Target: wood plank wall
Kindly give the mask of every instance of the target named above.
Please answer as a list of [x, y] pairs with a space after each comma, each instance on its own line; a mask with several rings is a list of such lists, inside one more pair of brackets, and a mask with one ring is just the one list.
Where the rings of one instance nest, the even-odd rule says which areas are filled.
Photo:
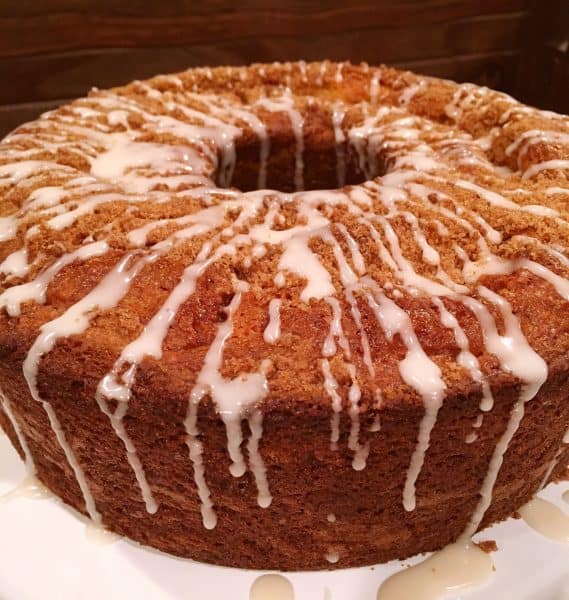
[[0, 5], [0, 134], [60, 103], [86, 93], [91, 86], [108, 87], [163, 72], [175, 71], [198, 65], [244, 64], [256, 61], [332, 59], [386, 63], [432, 75], [484, 84], [513, 94], [525, 102], [569, 113], [569, 0], [328, 0], [285, 0], [278, 3], [255, 0], [177, 0], [171, 1], [127, 0], [21, 0]]

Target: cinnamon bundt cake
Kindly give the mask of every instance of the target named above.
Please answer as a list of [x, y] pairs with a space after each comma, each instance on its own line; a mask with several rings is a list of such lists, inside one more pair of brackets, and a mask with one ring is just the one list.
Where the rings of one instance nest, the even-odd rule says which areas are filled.
[[175, 555], [223, 565], [290, 570], [365, 565], [435, 549], [510, 516], [551, 479], [562, 477], [569, 461], [569, 117], [526, 107], [505, 94], [378, 66], [300, 62], [235, 68], [195, 69], [89, 95], [21, 126], [0, 143], [0, 350], [1, 424], [32, 472], [64, 502], [120, 534]]

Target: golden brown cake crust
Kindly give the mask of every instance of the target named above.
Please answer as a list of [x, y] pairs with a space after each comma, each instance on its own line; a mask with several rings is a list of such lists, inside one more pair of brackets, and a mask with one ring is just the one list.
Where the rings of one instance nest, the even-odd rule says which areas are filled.
[[[563, 440], [569, 428], [569, 283], [569, 119], [522, 106], [502, 93], [382, 68], [327, 63], [198, 69], [98, 92], [19, 128], [0, 145], [0, 214], [5, 216], [0, 253], [4, 279], [0, 319], [0, 423], [23, 458], [32, 459], [38, 478], [66, 503], [91, 517], [69, 453], [76, 459], [103, 524], [113, 531], [172, 554], [230, 566], [287, 570], [343, 567], [377, 563], [443, 547], [463, 534], [477, 508], [495, 453], [517, 410], [525, 411], [505, 448], [489, 504], [475, 530], [510, 516], [549, 480], [562, 476], [569, 461], [569, 447]], [[154, 357], [149, 347], [120, 363], [123, 350], [150, 330], [149, 325], [187, 273], [200, 260], [194, 288], [168, 316], [172, 320]], [[408, 480], [426, 415], [439, 402], [411, 494]], [[43, 298], [23, 286], [40, 279], [57, 260], [89, 245], [85, 259], [70, 260], [45, 282]], [[128, 398], [101, 394], [101, 383], [108, 374]], [[117, 428], [122, 427], [141, 470], [130, 464]], [[126, 414], [114, 421], [100, 408], [102, 400], [113, 414], [126, 403]], [[52, 409], [69, 449], [55, 436]], [[488, 384], [494, 406], [480, 409]], [[300, 178], [306, 190], [339, 189], [328, 192], [294, 192]], [[255, 192], [266, 169], [265, 188], [283, 192]], [[129, 255], [117, 280], [103, 285]], [[241, 455], [247, 472], [232, 476]], [[242, 408], [234, 390], [253, 399]], [[102, 285], [91, 306], [80, 304]], [[136, 376], [126, 384], [125, 374], [134, 363]], [[196, 429], [189, 423], [192, 404], [197, 412]], [[105, 307], [100, 304], [118, 290], [123, 292]], [[341, 560], [333, 566], [326, 557], [336, 552]], [[219, 352], [211, 351], [229, 326]], [[187, 227], [195, 227], [187, 237], [174, 237]], [[215, 185], [235, 186], [226, 196]], [[517, 361], [527, 357], [527, 375]], [[215, 528], [203, 527], [215, 513]], [[160, 243], [175, 239], [164, 253]], [[198, 483], [201, 462], [205, 486]], [[339, 438], [333, 440], [336, 414]], [[231, 125], [227, 130], [207, 118]]]

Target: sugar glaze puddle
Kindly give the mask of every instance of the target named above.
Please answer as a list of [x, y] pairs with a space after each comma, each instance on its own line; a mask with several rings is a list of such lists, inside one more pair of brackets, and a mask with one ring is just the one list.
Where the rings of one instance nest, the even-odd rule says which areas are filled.
[[[23, 479], [10, 490], [0, 495], [0, 505], [21, 499], [40, 500], [49, 499], [61, 504], [58, 498], [32, 474], [28, 473]], [[88, 519], [85, 519], [85, 536], [87, 540], [93, 544], [100, 546], [110, 545], [121, 538], [118, 535], [109, 531], [102, 526]]]
[[289, 579], [282, 575], [278, 574], [269, 574], [258, 577], [252, 584], [249, 596], [249, 600], [294, 600], [294, 589]]
[[471, 542], [457, 542], [433, 554], [429, 557], [416, 565], [400, 571], [382, 583], [377, 594], [377, 600], [437, 600], [448, 596], [449, 592], [461, 593], [485, 585], [491, 577], [493, 570], [493, 562], [491, 556]]
[[[525, 523], [540, 534], [552, 540], [569, 544], [569, 513], [551, 502], [538, 497], [536, 497], [521, 508], [519, 512]], [[569, 501], [569, 491], [566, 491], [563, 496], [564, 501]]]

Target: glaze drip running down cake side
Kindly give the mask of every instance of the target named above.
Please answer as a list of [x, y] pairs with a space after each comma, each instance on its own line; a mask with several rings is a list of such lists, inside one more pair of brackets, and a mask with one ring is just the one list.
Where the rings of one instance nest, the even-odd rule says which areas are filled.
[[18, 128], [0, 144], [0, 388], [0, 422], [33, 473], [68, 504], [116, 532], [175, 555], [231, 566], [278, 569], [318, 569], [370, 564], [439, 548], [511, 515], [549, 481], [563, 476], [569, 461], [569, 118], [527, 107], [499, 92], [367, 65], [298, 62], [235, 68], [195, 69], [89, 95]]

